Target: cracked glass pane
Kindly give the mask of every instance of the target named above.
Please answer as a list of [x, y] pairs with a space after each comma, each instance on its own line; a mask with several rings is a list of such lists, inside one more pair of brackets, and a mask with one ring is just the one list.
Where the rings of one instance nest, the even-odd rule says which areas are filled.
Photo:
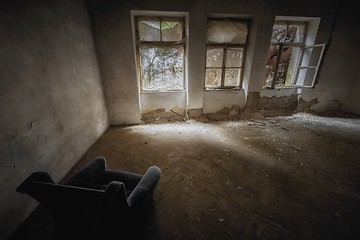
[[[286, 85], [290, 84], [292, 76], [294, 64], [294, 58], [292, 57], [295, 47], [291, 47], [287, 46], [283, 47], [280, 53], [277, 46], [271, 46], [270, 56], [266, 66], [266, 72], [265, 87], [272, 87], [272, 82], [275, 77], [276, 81], [274, 87], [282, 87]], [[274, 76], [276, 67], [277, 66], [277, 71], [276, 76]], [[278, 65], [277, 60], [279, 60]], [[278, 59], [279, 53], [280, 55]]]
[[284, 24], [278, 23], [280, 24], [275, 24], [273, 28], [272, 37], [271, 41], [273, 42], [288, 43], [302, 43], [304, 39], [305, 31], [305, 24], [301, 23], [297, 24]]
[[274, 24], [273, 29], [272, 35], [271, 42], [285, 42], [286, 34], [287, 25], [285, 24]]
[[141, 41], [160, 41], [160, 21], [139, 21], [139, 37]]
[[214, 48], [212, 49], [207, 49], [206, 67], [222, 67], [223, 61], [223, 49], [221, 48]]
[[242, 62], [243, 50], [244, 49], [238, 48], [232, 48], [227, 50], [226, 61], [226, 67], [241, 67]]
[[161, 21], [162, 37], [162, 41], [178, 41], [182, 40], [182, 35], [183, 27], [181, 22], [177, 21], [163, 21], [162, 23]]
[[184, 68], [183, 70], [184, 62], [183, 63], [184, 55], [184, 51], [182, 47], [143, 47], [139, 49], [140, 54], [142, 81], [142, 89], [145, 90], [166, 91], [177, 90], [184, 90]]
[[240, 79], [241, 69], [237, 68], [227, 68], [225, 71], [224, 87], [225, 86], [239, 86], [240, 82]]
[[222, 69], [218, 69], [210, 68], [208, 69], [206, 69], [205, 83], [205, 87], [211, 87], [209, 88], [220, 87], [221, 85], [221, 83]]

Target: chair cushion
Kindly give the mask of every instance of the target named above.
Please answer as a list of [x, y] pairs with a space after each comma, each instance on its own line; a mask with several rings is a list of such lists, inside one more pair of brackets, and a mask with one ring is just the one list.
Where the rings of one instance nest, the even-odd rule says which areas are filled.
[[101, 157], [97, 157], [86, 165], [67, 180], [64, 183], [64, 185], [68, 185], [82, 187], [90, 188], [93, 187], [94, 183], [100, 174], [105, 171], [106, 167], [106, 162], [105, 158]]

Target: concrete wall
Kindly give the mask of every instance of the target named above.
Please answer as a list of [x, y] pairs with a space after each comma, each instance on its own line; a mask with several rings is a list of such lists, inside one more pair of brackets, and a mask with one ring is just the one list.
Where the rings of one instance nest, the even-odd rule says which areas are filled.
[[354, 113], [360, 115], [360, 102], [359, 98], [360, 90], [360, 68], [357, 69], [359, 69], [359, 73], [357, 78], [356, 78], [354, 82], [351, 86], [352, 86], [351, 90], [348, 92], [347, 96], [344, 101], [342, 109], [345, 112]]
[[33, 210], [38, 203], [27, 195], [18, 193], [14, 190], [22, 181], [34, 171], [46, 171], [57, 181], [61, 180], [87, 149], [108, 127], [108, 122], [106, 110], [89, 19], [84, 1], [64, 0], [47, 1], [43, 0], [21, 1], [12, 1], [0, 2], [0, 107], [1, 111], [0, 124], [0, 151], [1, 155], [0, 164], [0, 239], [6, 239]]
[[[170, 1], [162, 1], [158, 0], [146, 1], [134, 0], [130, 1], [110, 1], [90, 0], [90, 6], [94, 24], [95, 38], [99, 56], [100, 67], [104, 84], [110, 120], [110, 124], [124, 124], [141, 122], [140, 99], [136, 69], [131, 12], [148, 11], [187, 13], [188, 19], [188, 36], [186, 48], [187, 52], [186, 60], [187, 100], [188, 109], [198, 109], [203, 110], [205, 105], [210, 112], [211, 104], [217, 104], [213, 109], [217, 109], [222, 105], [228, 105], [228, 97], [226, 92], [221, 92], [225, 97], [219, 97], [219, 92], [210, 93], [204, 93], [204, 82], [206, 26], [206, 20], [208, 16], [221, 15], [229, 15], [250, 18], [251, 22], [244, 71], [243, 87], [244, 99], [235, 98], [233, 104], [242, 105], [250, 93], [258, 93], [262, 91], [263, 78], [265, 71], [266, 58], [271, 36], [273, 22], [276, 16], [289, 16], [312, 17], [321, 19], [315, 43], [325, 43], [329, 42], [338, 7], [339, 1], [315, 1], [305, 0], [300, 2], [296, 1], [271, 1], [259, 0], [250, 2], [233, 0], [221, 1], [182, 1], [178, 0]], [[341, 43], [329, 45], [329, 52], [326, 56], [327, 60], [320, 72], [319, 87], [304, 91], [304, 96], [308, 99], [320, 98], [326, 104], [327, 99], [333, 99], [338, 94], [331, 84], [339, 81], [339, 74], [334, 75], [334, 70], [340, 73], [345, 66], [341, 66], [341, 71], [336, 64], [337, 58], [336, 53], [341, 50]], [[346, 9], [342, 9], [342, 18], [346, 18]], [[337, 27], [338, 31], [342, 32], [343, 24]], [[354, 20], [349, 17], [343, 21], [345, 22]], [[342, 4], [346, 5], [351, 1], [345, 0]], [[353, 70], [353, 64], [349, 64]], [[210, 97], [214, 93], [216, 97]], [[214, 99], [218, 102], [210, 102]]]
[[223, 109], [225, 107], [229, 108], [233, 105], [237, 105], [241, 108], [243, 108], [244, 107], [246, 103], [245, 98], [245, 94], [243, 90], [218, 90], [216, 91], [204, 91], [203, 96], [204, 94], [204, 99], [203, 112], [206, 113], [214, 113], [218, 111]]
[[[110, 124], [132, 124], [141, 122], [141, 115], [139, 101], [139, 95], [133, 41], [132, 34], [131, 13], [127, 6], [123, 5], [122, 1], [97, 1], [89, 4], [89, 9], [94, 15], [92, 16], [95, 41], [99, 61], [99, 65], [104, 88]], [[97, 10], [94, 12], [94, 7]]]
[[[359, 112], [360, 92], [359, 83], [360, 51], [360, 32], [356, 31], [358, 20], [358, 10], [353, 1], [347, 0], [342, 0], [337, 17], [334, 22], [334, 28], [332, 33], [327, 42], [327, 48], [319, 74], [318, 78], [318, 82], [313, 89], [304, 89], [302, 93], [302, 97], [306, 102], [315, 99], [319, 100], [317, 104], [312, 105], [312, 110], [319, 111], [330, 111], [338, 109], [346, 102], [347, 110], [355, 113]], [[352, 98], [347, 98], [352, 91]], [[354, 104], [354, 108], [350, 105]]]
[[186, 108], [186, 96], [185, 92], [165, 92], [163, 93], [155, 93], [157, 94], [149, 93], [142, 93], [141, 96], [141, 111], [144, 112], [161, 108], [165, 108], [165, 111], [169, 111], [173, 108], [187, 109]]

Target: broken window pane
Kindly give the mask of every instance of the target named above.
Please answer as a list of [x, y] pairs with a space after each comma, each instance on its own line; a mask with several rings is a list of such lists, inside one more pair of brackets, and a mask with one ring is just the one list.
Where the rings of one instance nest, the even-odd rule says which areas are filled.
[[242, 67], [244, 63], [245, 50], [248, 33], [248, 25], [245, 20], [225, 18], [227, 19], [208, 20], [207, 29], [207, 42], [205, 84], [205, 88], [211, 89], [231, 89], [239, 89], [242, 81]]
[[221, 83], [222, 69], [218, 69], [210, 68], [211, 69], [206, 69], [205, 86], [206, 87], [214, 88], [215, 87], [220, 87], [221, 85]]
[[272, 37], [271, 41], [273, 42], [286, 43], [302, 43], [304, 39], [305, 31], [305, 24], [301, 23], [297, 24], [275, 24], [273, 28]]
[[[288, 39], [292, 41], [289, 41], [287, 42], [302, 43], [304, 42], [305, 32], [306, 25], [302, 23], [298, 23], [300, 24], [293, 24], [289, 25], [289, 32], [291, 32], [291, 33], [287, 34], [292, 37], [288, 37], [290, 38]], [[292, 29], [292, 32], [291, 31]]]
[[264, 88], [271, 88], [294, 87], [314, 87], [315, 80], [318, 69], [324, 50], [325, 44], [319, 44], [311, 46], [306, 46], [305, 43], [307, 25], [308, 23], [304, 21], [300, 22], [294, 21], [278, 21], [274, 24], [273, 29], [271, 43], [267, 60], [265, 77], [264, 82]]
[[177, 21], [163, 21], [162, 23], [161, 21], [162, 37], [162, 41], [178, 41], [182, 40], [182, 33], [183, 27], [181, 22]]
[[273, 29], [271, 42], [285, 42], [286, 35], [286, 31], [287, 27], [285, 24], [274, 24]]
[[207, 49], [206, 67], [222, 67], [223, 61], [223, 48], [211, 48]]
[[241, 70], [240, 68], [227, 68], [225, 71], [225, 76], [224, 85], [227, 86], [239, 86], [240, 82], [240, 78]]
[[182, 47], [141, 47], [139, 51], [140, 55], [142, 80], [142, 84], [143, 90], [156, 90], [160, 91], [177, 90], [184, 90], [184, 73], [183, 69], [184, 65], [183, 58], [184, 58], [183, 54], [184, 50]]
[[223, 43], [242, 44], [246, 43], [247, 36], [248, 32], [247, 26], [245, 23], [234, 21], [210, 21], [208, 22], [207, 33], [207, 40], [208, 42], [217, 43]]
[[[266, 72], [265, 87], [272, 87], [272, 83], [275, 78], [275, 87], [282, 87], [286, 85], [291, 84], [291, 81], [294, 65], [293, 63], [294, 59], [293, 53], [295, 48], [287, 46], [281, 47], [281, 52], [279, 52], [279, 46], [272, 46], [271, 54], [266, 67]], [[277, 72], [275, 77], [274, 72], [277, 66]]]
[[241, 67], [242, 62], [243, 50], [244, 49], [238, 48], [227, 49], [226, 62], [226, 67]]
[[160, 41], [160, 21], [139, 21], [139, 37], [141, 41]]
[[[272, 38], [267, 61], [264, 87], [270, 88], [277, 87], [288, 87], [294, 85], [294, 80], [296, 73], [296, 66], [298, 65], [301, 52], [299, 47], [303, 43], [305, 36], [306, 23], [302, 22], [276, 22], [273, 27]], [[294, 45], [295, 42], [298, 45]]]
[[[140, 82], [140, 87], [141, 91], [175, 91], [184, 90], [184, 46], [183, 41], [184, 35], [184, 19], [180, 18], [165, 18], [149, 16], [145, 17], [136, 18], [137, 22], [137, 44]], [[167, 43], [170, 42], [171, 46]]]

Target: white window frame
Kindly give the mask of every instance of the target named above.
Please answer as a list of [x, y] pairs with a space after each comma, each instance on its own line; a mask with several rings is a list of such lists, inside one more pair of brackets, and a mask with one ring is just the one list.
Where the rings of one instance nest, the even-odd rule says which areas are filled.
[[[224, 21], [228, 20], [237, 22], [242, 23], [247, 25], [247, 33], [246, 42], [241, 44], [227, 43], [211, 43], [207, 42], [205, 51], [206, 51], [205, 55], [207, 59], [207, 53], [208, 49], [222, 49], [223, 53], [223, 61], [221, 67], [207, 67], [205, 62], [205, 69], [204, 90], [216, 90], [227, 89], [238, 90], [242, 89], [244, 70], [246, 55], [246, 48], [248, 43], [250, 28], [250, 23], [248, 19], [233, 18], [223, 17], [211, 17], [206, 20], [209, 21]], [[221, 80], [220, 78], [221, 84], [217, 87], [207, 87], [205, 83], [206, 81], [206, 69], [222, 69]], [[232, 49], [242, 49], [242, 59], [241, 63], [239, 67], [226, 67], [227, 50], [231, 50]], [[240, 69], [240, 75], [239, 84], [236, 86], [225, 86], [224, 81], [225, 83], [225, 73], [227, 68]]]
[[[271, 42], [271, 45], [278, 45], [281, 50], [284, 46], [289, 47], [295, 47], [299, 49], [297, 56], [294, 56], [293, 62], [294, 69], [289, 82], [291, 84], [280, 86], [276, 86], [276, 73], [273, 77], [271, 87], [266, 87], [266, 84], [264, 82], [264, 88], [276, 89], [289, 88], [313, 88], [316, 82], [318, 70], [319, 70], [324, 52], [325, 51], [326, 43], [320, 44], [307, 44], [307, 35], [305, 32], [302, 42], [294, 43], [283, 43]], [[283, 19], [274, 22], [274, 25], [278, 23], [296, 24], [303, 23], [307, 25], [310, 23], [302, 18], [298, 21], [289, 18], [289, 20]], [[275, 74], [279, 65], [279, 60], [281, 57], [281, 52], [278, 56], [277, 62], [274, 71]], [[311, 54], [317, 50], [318, 55]], [[306, 25], [306, 33], [308, 27]]]
[[[147, 16], [137, 15], [139, 16], [134, 16], [134, 20], [136, 44], [136, 59], [138, 68], [140, 93], [169, 92], [183, 92], [185, 89], [185, 69], [186, 63], [185, 65], [186, 55], [186, 45], [185, 18], [178, 16], [157, 16], [151, 15]], [[182, 89], [155, 90], [148, 90], [143, 88], [142, 63], [141, 65], [140, 48], [144, 46], [163, 47], [182, 47], [184, 51], [183, 56], [183, 80]], [[161, 22], [168, 20], [174, 20], [178, 21], [182, 23], [182, 40], [174, 42], [172, 41], [162, 41], [162, 39], [159, 41], [148, 41], [140, 40], [138, 25], [138, 22], [142, 20], [156, 20]], [[161, 30], [160, 33], [161, 35]]]
[[[325, 49], [326, 44], [318, 44], [314, 45], [310, 45], [302, 47], [302, 50], [301, 54], [300, 59], [298, 62], [296, 74], [294, 78], [292, 79], [293, 81], [293, 87], [302, 88], [313, 88], [315, 85], [315, 83], [317, 75], [321, 62]], [[320, 48], [320, 54], [318, 59], [317, 60], [315, 65], [309, 65], [311, 56], [311, 54], [309, 59], [303, 57], [306, 50], [310, 50], [312, 52], [315, 48]], [[308, 85], [304, 84], [306, 76], [310, 69], [312, 69], [315, 71], [310, 82]], [[304, 74], [300, 74], [301, 71], [305, 71]], [[302, 81], [302, 84], [298, 84], [301, 83]]]

